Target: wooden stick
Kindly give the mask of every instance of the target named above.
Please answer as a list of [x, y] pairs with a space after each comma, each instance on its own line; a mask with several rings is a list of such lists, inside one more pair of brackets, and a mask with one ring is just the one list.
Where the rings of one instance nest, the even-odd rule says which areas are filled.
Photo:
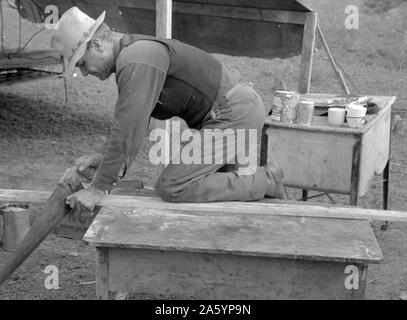
[[[99, 205], [113, 207], [123, 207], [131, 209], [142, 208], [163, 210], [168, 209], [195, 212], [222, 212], [231, 213], [264, 214], [284, 216], [313, 217], [344, 219], [370, 220], [400, 222], [407, 222], [407, 211], [378, 210], [347, 206], [339, 206], [327, 204], [306, 203], [294, 201], [285, 201], [270, 199], [264, 201], [242, 202], [223, 202], [201, 203], [176, 203], [166, 202], [157, 197], [133, 196], [109, 195], [104, 197]], [[47, 191], [17, 190], [0, 189], [0, 202], [20, 201], [40, 203], [46, 201], [49, 197], [51, 193]]]
[[318, 14], [315, 12], [306, 13], [306, 17], [304, 26], [304, 30], [302, 47], [301, 60], [299, 82], [298, 91], [301, 93], [309, 93], [310, 89], [311, 80], [312, 68], [314, 53], [316, 34], [316, 29], [318, 18]]
[[350, 91], [346, 83], [341, 70], [338, 67], [335, 61], [331, 52], [324, 36], [321, 29], [320, 29], [319, 25], [317, 25], [317, 29], [318, 33], [319, 34], [325, 49], [329, 58], [334, 71], [337, 78], [342, 87], [347, 94], [350, 94]]
[[[156, 0], [156, 37], [167, 39], [172, 39], [172, 15], [173, 7], [172, 0]], [[165, 163], [168, 164], [170, 160], [169, 158], [170, 156], [171, 122], [170, 119], [165, 121], [155, 120], [155, 127], [161, 129], [165, 129]], [[158, 175], [162, 175], [161, 174], [164, 169], [164, 166], [160, 165], [158, 168]]]
[[156, 3], [156, 36], [162, 38], [170, 39], [172, 36], [172, 0], [157, 0]]

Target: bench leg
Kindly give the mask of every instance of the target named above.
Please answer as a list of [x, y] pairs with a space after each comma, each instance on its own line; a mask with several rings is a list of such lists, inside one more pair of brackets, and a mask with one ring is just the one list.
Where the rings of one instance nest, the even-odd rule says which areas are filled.
[[350, 199], [350, 205], [355, 206], [359, 205], [358, 204], [358, 191], [356, 190], [351, 190]]
[[302, 190], [302, 201], [307, 201], [308, 199], [308, 190]]
[[98, 300], [109, 300], [109, 249], [103, 248], [96, 248], [96, 295]]

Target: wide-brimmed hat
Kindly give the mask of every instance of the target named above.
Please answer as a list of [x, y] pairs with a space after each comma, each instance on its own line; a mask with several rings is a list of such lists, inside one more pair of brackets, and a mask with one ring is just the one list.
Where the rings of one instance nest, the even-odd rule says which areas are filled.
[[105, 16], [105, 11], [95, 20], [93, 19], [76, 7], [72, 7], [64, 13], [55, 26], [51, 41], [51, 47], [61, 53], [64, 59], [65, 73], [67, 75], [72, 75], [74, 71], [76, 63], [82, 58], [86, 50], [87, 44], [92, 38], [99, 26], [103, 23]]

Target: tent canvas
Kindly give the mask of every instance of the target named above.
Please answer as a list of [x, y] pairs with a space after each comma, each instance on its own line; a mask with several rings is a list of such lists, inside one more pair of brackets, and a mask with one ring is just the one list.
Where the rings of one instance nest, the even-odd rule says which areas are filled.
[[[195, 46], [212, 53], [265, 58], [285, 58], [301, 54], [302, 58], [299, 91], [304, 93], [309, 91], [309, 87], [317, 14], [296, 0], [270, 0], [266, 1], [258, 0], [173, 0], [172, 5], [172, 37]], [[53, 0], [51, 4], [49, 0], [18, 0], [20, 14], [29, 21], [43, 22], [47, 14], [45, 8], [52, 4], [58, 8], [60, 16], [72, 6], [76, 6], [91, 16], [95, 18], [102, 12], [106, 10], [106, 22], [113, 30], [125, 33], [138, 33], [150, 35], [156, 35], [157, 1], [145, 0], [118, 0], [114, 1], [102, 0]]]

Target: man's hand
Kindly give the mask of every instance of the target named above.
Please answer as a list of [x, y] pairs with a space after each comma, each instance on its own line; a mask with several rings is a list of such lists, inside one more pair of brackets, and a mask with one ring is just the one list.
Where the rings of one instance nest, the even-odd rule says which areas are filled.
[[78, 169], [79, 174], [80, 174], [88, 181], [92, 181], [95, 175], [96, 170], [98, 169], [103, 160], [103, 155], [99, 153], [94, 153], [96, 154], [82, 156], [75, 160], [75, 165]]
[[73, 209], [83, 211], [83, 209], [86, 211], [93, 211], [95, 207], [103, 198], [104, 192], [93, 187], [94, 188], [78, 190], [80, 191], [74, 193], [66, 198], [66, 203]]

